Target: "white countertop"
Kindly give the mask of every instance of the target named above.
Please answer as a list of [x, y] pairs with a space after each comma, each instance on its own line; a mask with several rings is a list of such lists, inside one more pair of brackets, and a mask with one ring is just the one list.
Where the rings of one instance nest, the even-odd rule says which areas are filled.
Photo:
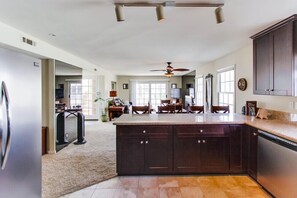
[[124, 114], [114, 122], [114, 125], [175, 125], [210, 124], [246, 124], [259, 129], [266, 131], [270, 133], [289, 140], [293, 141], [297, 143], [297, 124], [292, 122], [286, 122], [278, 120], [262, 120], [254, 117], [237, 114], [218, 114], [207, 113], [203, 114], [145, 114], [141, 115], [131, 114]]

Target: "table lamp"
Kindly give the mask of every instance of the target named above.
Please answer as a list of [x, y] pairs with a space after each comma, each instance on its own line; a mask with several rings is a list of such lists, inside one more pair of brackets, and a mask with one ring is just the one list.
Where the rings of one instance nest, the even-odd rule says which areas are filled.
[[117, 97], [117, 91], [113, 90], [112, 89], [109, 93], [109, 96], [112, 97], [113, 97], [113, 106], [114, 104], [114, 97]]

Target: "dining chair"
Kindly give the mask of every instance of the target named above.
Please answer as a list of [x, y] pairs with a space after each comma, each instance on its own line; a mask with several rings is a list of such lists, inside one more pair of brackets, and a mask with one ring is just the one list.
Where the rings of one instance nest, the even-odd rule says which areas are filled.
[[176, 105], [168, 104], [170, 105], [164, 106], [158, 106], [158, 113], [175, 113], [176, 109]]
[[167, 100], [161, 100], [161, 106], [166, 106], [170, 104], [170, 99], [165, 99]]
[[150, 112], [150, 107], [148, 106], [132, 106], [132, 114], [149, 114]]
[[192, 105], [194, 106], [188, 106], [188, 112], [191, 113], [204, 113], [204, 106], [196, 106]]
[[212, 106], [211, 109], [211, 113], [230, 113], [230, 111], [229, 106]]

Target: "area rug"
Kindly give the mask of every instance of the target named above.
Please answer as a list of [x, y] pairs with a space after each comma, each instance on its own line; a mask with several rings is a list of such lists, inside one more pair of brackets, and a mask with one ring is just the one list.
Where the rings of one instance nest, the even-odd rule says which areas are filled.
[[99, 182], [116, 176], [116, 154], [115, 150], [116, 146], [116, 130], [114, 125], [110, 122], [105, 123], [99, 122], [86, 122], [86, 137], [87, 143], [82, 145], [77, 145], [71, 144], [56, 154], [47, 154], [42, 157], [42, 198], [56, 198], [61, 196], [81, 189], [90, 186]]

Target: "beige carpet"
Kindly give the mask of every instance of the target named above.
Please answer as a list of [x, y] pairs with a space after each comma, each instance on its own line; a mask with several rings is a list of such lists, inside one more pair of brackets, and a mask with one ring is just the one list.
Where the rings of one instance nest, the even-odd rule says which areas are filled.
[[110, 178], [116, 176], [116, 151], [115, 153], [116, 143], [115, 126], [110, 122], [105, 123], [91, 121], [86, 123], [86, 137], [87, 143], [83, 145], [74, 145], [73, 143], [60, 151], [56, 154], [50, 154], [42, 156], [42, 198], [55, 198], [68, 193], [90, 186], [99, 182]]

